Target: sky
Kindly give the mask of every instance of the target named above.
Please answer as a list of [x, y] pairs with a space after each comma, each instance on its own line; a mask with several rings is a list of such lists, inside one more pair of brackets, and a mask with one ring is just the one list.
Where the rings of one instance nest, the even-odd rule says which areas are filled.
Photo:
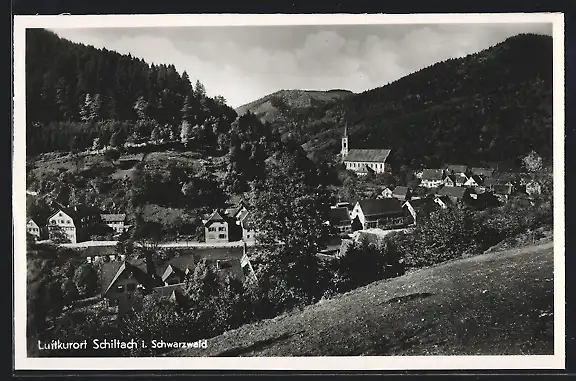
[[142, 58], [150, 64], [173, 64], [180, 73], [186, 70], [193, 84], [197, 79], [204, 84], [209, 96], [223, 95], [229, 105], [235, 108], [281, 89], [325, 90], [334, 89], [347, 89], [357, 93], [385, 85], [411, 73], [446, 59], [460, 57], [483, 50], [519, 33], [534, 33], [552, 35], [552, 23], [531, 24], [516, 23], [512, 24], [415, 24], [376, 25], [260, 26], [165, 27], [69, 29], [49, 29], [69, 40]]

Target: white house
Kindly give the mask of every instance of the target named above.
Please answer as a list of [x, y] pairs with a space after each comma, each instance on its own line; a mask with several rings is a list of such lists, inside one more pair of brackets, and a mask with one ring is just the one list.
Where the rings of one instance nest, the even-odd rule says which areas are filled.
[[26, 228], [27, 232], [33, 236], [36, 238], [34, 239], [39, 239], [40, 237], [40, 228], [33, 219], [30, 219], [27, 223]]
[[117, 233], [122, 233], [129, 227], [125, 223], [126, 218], [126, 214], [101, 214], [101, 218], [102, 222], [111, 228]]
[[70, 243], [77, 243], [77, 227], [73, 217], [74, 214], [71, 210], [59, 209], [48, 218], [48, 230], [50, 239], [55, 239], [60, 231], [65, 236]]
[[229, 242], [229, 228], [228, 219], [224, 212], [220, 212], [216, 210], [204, 221], [205, 233], [205, 243]]
[[425, 169], [422, 173], [420, 186], [427, 188], [434, 188], [439, 186], [444, 183], [445, 174], [444, 170], [440, 169]]

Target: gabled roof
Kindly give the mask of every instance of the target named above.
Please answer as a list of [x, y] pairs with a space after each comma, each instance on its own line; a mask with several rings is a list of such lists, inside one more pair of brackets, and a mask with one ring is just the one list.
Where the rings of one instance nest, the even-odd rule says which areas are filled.
[[207, 227], [210, 225], [214, 222], [228, 222], [229, 218], [225, 218], [226, 214], [217, 210], [215, 210], [208, 218], [204, 223], [205, 227]]
[[462, 187], [443, 187], [438, 193], [439, 196], [446, 196], [453, 197], [459, 199], [463, 198], [469, 189], [470, 188]]
[[444, 177], [444, 171], [440, 169], [424, 169], [422, 173], [422, 175], [421, 179], [424, 180], [442, 180]]
[[29, 219], [27, 223], [27, 225], [33, 225], [37, 227], [39, 227], [39, 226], [33, 219]]
[[390, 153], [390, 149], [351, 149], [345, 157], [343, 161], [371, 162], [385, 162]]
[[185, 274], [186, 276], [185, 271], [171, 264], [169, 264], [166, 268], [164, 272], [161, 277], [162, 281], [166, 281], [170, 276], [174, 274], [184, 280]]
[[480, 175], [473, 175], [469, 177], [469, 180], [473, 180], [476, 184], [481, 185], [483, 184], [484, 178]]
[[62, 207], [58, 209], [48, 217], [48, 220], [53, 217], [61, 211], [67, 215], [74, 220], [80, 219], [87, 216], [91, 215], [95, 216], [101, 214], [97, 207], [84, 205], [80, 205], [73, 207]]
[[414, 199], [407, 201], [406, 200], [406, 204], [410, 204], [414, 210], [419, 210], [434, 207], [438, 204], [436, 204], [433, 198], [426, 197], [424, 198]]
[[385, 198], [381, 199], [368, 199], [357, 201], [362, 211], [365, 216], [375, 216], [379, 215], [400, 213], [404, 211], [402, 207], [402, 203], [398, 200], [394, 198]]
[[407, 187], [403, 186], [398, 186], [394, 188], [393, 193], [394, 196], [406, 196], [410, 191], [411, 190]]
[[471, 170], [472, 174], [476, 175], [480, 175], [486, 177], [490, 177], [493, 175], [494, 171], [494, 169], [492, 168], [487, 168], [473, 167], [475, 168], [471, 168]]
[[328, 213], [329, 221], [332, 224], [337, 224], [343, 221], [350, 221], [350, 217], [348, 211], [348, 209], [344, 207], [340, 207], [342, 208], [335, 208], [331, 209]]
[[126, 214], [101, 214], [100, 216], [103, 222], [124, 222], [126, 218]]
[[141, 269], [137, 267], [132, 265], [126, 261], [123, 261], [117, 271], [115, 275], [106, 288], [104, 294], [106, 294], [116, 282], [123, 274], [134, 277], [138, 282], [144, 285], [148, 285], [150, 281], [147, 274]]
[[463, 173], [467, 172], [468, 168], [466, 165], [447, 165], [446, 168], [447, 171], [455, 173]]

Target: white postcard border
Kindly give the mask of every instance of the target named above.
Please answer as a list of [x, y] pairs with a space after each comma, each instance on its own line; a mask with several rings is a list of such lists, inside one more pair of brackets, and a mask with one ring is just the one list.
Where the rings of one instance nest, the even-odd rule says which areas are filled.
[[[510, 14], [420, 14], [398, 15], [372, 14], [331, 14], [323, 15], [313, 14], [291, 15], [284, 14], [256, 15], [229, 14], [159, 15], [104, 15], [14, 16], [14, 97], [13, 154], [14, 310], [14, 370], [230, 370], [450, 370], [521, 369], [565, 369], [565, 319], [564, 164], [564, 16], [560, 13], [515, 13]], [[25, 201], [26, 177], [25, 150], [26, 144], [25, 119], [25, 29], [30, 28], [97, 28], [126, 27], [211, 26], [284, 25], [409, 24], [463, 24], [468, 23], [553, 23], [554, 75], [553, 79], [554, 209], [554, 318], [554, 355], [546, 356], [421, 356], [317, 357], [191, 358], [172, 357], [138, 358], [28, 358], [26, 351], [26, 258]]]

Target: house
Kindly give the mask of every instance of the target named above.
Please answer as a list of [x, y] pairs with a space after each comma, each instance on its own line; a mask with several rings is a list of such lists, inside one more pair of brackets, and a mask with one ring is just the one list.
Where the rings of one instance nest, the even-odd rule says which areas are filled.
[[206, 243], [210, 243], [229, 242], [229, 225], [230, 219], [225, 213], [221, 211], [216, 210], [204, 221], [205, 235], [205, 239]]
[[355, 172], [359, 175], [365, 175], [369, 173], [385, 173], [389, 168], [389, 164], [386, 162], [390, 153], [390, 149], [349, 149], [349, 142], [347, 126], [345, 126], [345, 130], [342, 139], [341, 156], [344, 164], [347, 170], [351, 170]]
[[226, 213], [230, 219], [234, 220], [235, 225], [239, 227], [242, 231], [236, 232], [233, 225], [228, 227], [230, 227], [230, 241], [234, 241], [240, 239], [244, 241], [251, 241], [255, 240], [256, 235], [256, 231], [252, 222], [250, 218], [250, 211], [246, 202], [243, 199], [236, 207], [232, 208], [226, 210]]
[[481, 175], [474, 174], [469, 177], [463, 185], [467, 187], [470, 187], [475, 188], [480, 187], [483, 185], [484, 179], [482, 175]]
[[513, 188], [511, 184], [497, 184], [493, 186], [492, 187], [492, 193], [502, 202], [507, 202], [512, 192], [512, 188]]
[[[126, 261], [120, 263], [116, 262], [108, 262], [102, 270], [103, 274], [102, 279], [105, 285], [104, 291], [101, 295], [108, 299], [112, 305], [118, 306], [118, 316], [124, 315], [133, 305], [136, 300], [138, 294], [145, 294], [150, 292], [154, 289], [152, 288], [163, 285], [154, 272], [154, 275], [149, 272], [155, 270], [147, 270], [145, 263], [132, 264]], [[106, 279], [106, 274], [113, 274], [112, 279]]]
[[384, 198], [391, 198], [393, 194], [393, 190], [388, 187], [387, 187], [382, 190], [381, 195]]
[[504, 176], [500, 178], [497, 178], [491, 177], [484, 179], [484, 180], [482, 187], [486, 189], [486, 190], [493, 191], [494, 187], [497, 187], [503, 185], [510, 186], [512, 189], [514, 186], [514, 180], [512, 177], [508, 176]]
[[492, 177], [494, 173], [494, 169], [492, 168], [488, 168], [473, 167], [470, 171], [472, 175], [482, 176], [484, 178], [488, 178]]
[[445, 175], [444, 171], [440, 169], [425, 169], [422, 174], [420, 186], [427, 188], [434, 188], [440, 186], [443, 182]]
[[459, 187], [464, 185], [468, 179], [468, 177], [462, 173], [457, 173], [455, 174], [450, 174], [446, 175], [443, 181], [444, 186], [455, 187]]
[[441, 205], [437, 202], [436, 203], [434, 198], [427, 197], [425, 198], [421, 198], [409, 200], [404, 203], [402, 207], [406, 207], [412, 216], [413, 224], [416, 224], [419, 216], [427, 215], [433, 211], [438, 209]]
[[114, 230], [117, 233], [122, 233], [127, 230], [129, 226], [125, 224], [126, 214], [101, 214], [100, 217], [103, 223]]
[[31, 234], [36, 240], [40, 239], [41, 231], [40, 233], [40, 228], [33, 219], [30, 219], [27, 223], [26, 227], [27, 233]]
[[331, 208], [328, 214], [328, 221], [329, 225], [334, 227], [341, 233], [350, 233], [352, 230], [352, 221], [351, 217], [347, 208], [343, 207], [337, 208]]
[[532, 180], [525, 184], [525, 193], [532, 197], [540, 195], [542, 192], [542, 188], [539, 182], [535, 180]]
[[161, 279], [165, 286], [176, 284], [184, 282], [186, 277], [188, 274], [187, 272], [169, 263], [162, 275]]
[[100, 216], [99, 212], [96, 208], [88, 206], [74, 206], [76, 207], [61, 208], [48, 217], [47, 227], [50, 240], [63, 242], [76, 243], [81, 241], [88, 236], [88, 230], [98, 224]]
[[402, 186], [398, 186], [394, 188], [394, 190], [391, 196], [403, 202], [409, 200], [412, 196], [412, 191], [408, 187]]
[[445, 169], [447, 175], [448, 174], [467, 174], [468, 172], [468, 167], [465, 165], [447, 165]]
[[407, 209], [402, 206], [402, 202], [394, 198], [387, 199], [366, 199], [357, 202], [352, 212], [352, 221], [357, 220], [363, 229], [377, 228], [386, 229], [403, 226], [408, 224], [411, 217]]
[[440, 190], [437, 195], [439, 197], [445, 197], [450, 200], [453, 204], [461, 202], [468, 202], [472, 200], [477, 198], [476, 194], [471, 188], [463, 187], [459, 187], [445, 187]]

